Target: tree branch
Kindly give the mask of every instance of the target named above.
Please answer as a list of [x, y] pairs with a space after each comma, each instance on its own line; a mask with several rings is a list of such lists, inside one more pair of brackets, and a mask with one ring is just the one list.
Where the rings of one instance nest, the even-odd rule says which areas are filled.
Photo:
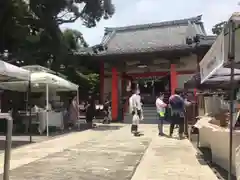
[[57, 24], [60, 25], [66, 23], [71, 23], [75, 22], [79, 17], [80, 19], [80, 15], [78, 16], [72, 17], [68, 19], [57, 19]]
[[57, 19], [61, 19], [62, 18], [71, 12], [66, 12], [61, 15], [62, 16], [57, 17]]

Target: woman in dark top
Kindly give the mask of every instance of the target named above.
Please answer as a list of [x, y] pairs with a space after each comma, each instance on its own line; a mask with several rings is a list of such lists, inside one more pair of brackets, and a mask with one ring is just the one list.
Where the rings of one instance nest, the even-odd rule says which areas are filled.
[[104, 109], [103, 107], [104, 112], [104, 116], [103, 125], [105, 123], [109, 124], [111, 120], [110, 121], [109, 113], [110, 115], [111, 101], [107, 99], [106, 99], [104, 103]]
[[86, 113], [86, 120], [90, 127], [92, 127], [93, 124], [92, 123], [93, 119], [95, 115], [96, 108], [95, 106], [95, 102], [91, 96], [90, 95], [85, 105]]

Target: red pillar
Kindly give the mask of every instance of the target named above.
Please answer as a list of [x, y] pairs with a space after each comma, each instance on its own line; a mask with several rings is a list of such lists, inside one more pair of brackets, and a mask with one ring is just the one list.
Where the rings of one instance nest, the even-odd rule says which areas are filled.
[[100, 67], [100, 103], [103, 103], [104, 101], [104, 62], [101, 62]]
[[174, 92], [177, 87], [177, 78], [176, 65], [175, 64], [171, 64], [170, 69], [170, 76], [171, 90], [171, 94], [174, 94]]
[[118, 77], [117, 70], [114, 66], [112, 69], [112, 92], [111, 94], [112, 98], [111, 96], [112, 100], [112, 118], [113, 122], [115, 120], [117, 120], [118, 116]]

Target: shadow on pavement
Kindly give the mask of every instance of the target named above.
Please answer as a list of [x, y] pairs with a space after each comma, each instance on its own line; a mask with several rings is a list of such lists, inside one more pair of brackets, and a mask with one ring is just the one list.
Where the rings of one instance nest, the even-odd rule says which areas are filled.
[[[12, 141], [12, 148], [16, 148], [24, 145], [30, 144], [30, 142], [28, 141]], [[5, 140], [0, 140], [0, 153], [4, 152], [5, 146]], [[33, 143], [35, 143], [34, 141]]]
[[122, 127], [124, 126], [112, 125], [99, 125], [91, 130], [96, 131], [109, 131], [110, 129], [110, 131], [114, 130], [118, 130]]
[[[158, 120], [151, 120], [145, 119], [141, 121], [140, 120], [140, 124], [156, 124], [156, 125], [160, 123], [160, 121]], [[132, 124], [132, 122], [130, 121], [125, 121], [122, 123], [127, 124]], [[168, 121], [164, 121], [163, 124], [165, 125], [166, 124], [170, 124], [170, 122]]]
[[[197, 142], [193, 141], [192, 140], [193, 147], [196, 148], [197, 152], [196, 157], [200, 164], [203, 165], [208, 165], [214, 173], [215, 173], [219, 180], [224, 180], [228, 179], [228, 171], [216, 164], [212, 162], [212, 156], [211, 149], [209, 148], [199, 147], [198, 149], [197, 144]], [[232, 175], [232, 180], [238, 180], [235, 178], [237, 177]]]
[[[57, 138], [61, 136], [67, 135], [70, 133], [78, 131], [78, 132], [81, 131], [87, 130], [87, 128], [83, 128], [79, 130], [73, 130], [56, 131], [52, 131], [49, 133], [49, 137], [46, 136], [46, 133], [40, 134], [33, 133], [32, 136], [32, 142], [30, 142], [30, 136], [31, 135], [22, 133], [14, 134], [12, 137], [12, 149], [20, 147], [26, 145], [34, 143], [37, 143], [45, 141], [52, 139]], [[3, 153], [5, 148], [5, 135], [2, 134], [4, 133], [0, 133], [0, 153]]]

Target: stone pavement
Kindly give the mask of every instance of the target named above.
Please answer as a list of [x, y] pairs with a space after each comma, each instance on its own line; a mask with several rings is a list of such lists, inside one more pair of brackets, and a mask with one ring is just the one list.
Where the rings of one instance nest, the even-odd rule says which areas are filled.
[[[142, 159], [140, 164], [137, 168], [132, 180], [218, 180], [217, 176], [213, 172], [209, 167], [203, 160], [198, 158], [197, 151], [193, 147], [191, 143], [186, 139], [182, 140], [178, 140], [176, 135], [172, 138], [164, 137], [154, 137]], [[165, 125], [164, 132], [168, 134], [169, 125]]]
[[[76, 145], [77, 144], [90, 140], [94, 138], [100, 138], [110, 133], [111, 131], [112, 130], [117, 129], [123, 126], [122, 124], [114, 125], [110, 126], [107, 131], [101, 131], [107, 128], [103, 128], [97, 130], [99, 131], [92, 130], [94, 131], [89, 130], [81, 132], [75, 132], [65, 135], [57, 137], [59, 138], [54, 138], [50, 140], [44, 141], [39, 143], [35, 143], [28, 145], [12, 150], [11, 155], [11, 165], [10, 169], [14, 169], [29, 163], [36, 161], [49, 155], [55, 153], [63, 151], [63, 150]], [[3, 173], [3, 172], [4, 153], [0, 154], [0, 174]]]
[[[144, 136], [138, 137], [134, 137], [130, 135], [130, 125], [122, 125], [112, 124], [111, 127], [116, 127], [111, 130], [104, 128], [100, 128], [83, 132], [73, 133], [59, 138], [36, 144], [34, 144], [14, 150], [12, 154], [11, 170], [11, 175], [10, 180], [45, 180], [49, 179], [56, 180], [64, 180], [66, 179], [73, 180], [145, 180], [186, 179], [213, 180], [217, 179], [207, 165], [201, 165], [195, 157], [196, 152], [187, 140], [181, 140], [171, 139], [164, 137], [158, 137], [156, 125], [141, 125], [141, 129], [144, 130]], [[164, 127], [166, 131], [167, 126]]]

